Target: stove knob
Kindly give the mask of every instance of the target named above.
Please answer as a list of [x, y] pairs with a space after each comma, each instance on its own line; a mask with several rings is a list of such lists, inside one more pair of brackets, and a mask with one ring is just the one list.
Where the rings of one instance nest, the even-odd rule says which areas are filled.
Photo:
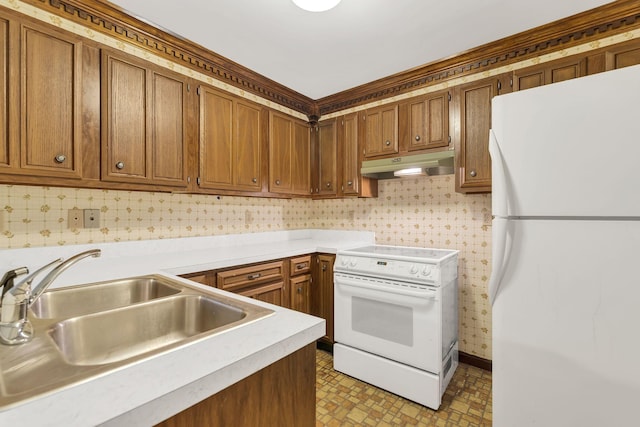
[[425, 276], [429, 276], [431, 274], [432, 270], [430, 266], [427, 266], [423, 269], [422, 274]]
[[410, 274], [417, 274], [418, 272], [418, 267], [416, 265], [412, 265], [410, 268]]

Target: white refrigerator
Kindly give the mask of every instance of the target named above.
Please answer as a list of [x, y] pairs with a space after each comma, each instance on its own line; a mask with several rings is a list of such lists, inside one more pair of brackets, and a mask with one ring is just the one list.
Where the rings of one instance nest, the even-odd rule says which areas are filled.
[[493, 421], [495, 427], [607, 427], [640, 425], [640, 66], [635, 66], [497, 97], [493, 100], [490, 145], [493, 187], [492, 270], [489, 286], [493, 320]]

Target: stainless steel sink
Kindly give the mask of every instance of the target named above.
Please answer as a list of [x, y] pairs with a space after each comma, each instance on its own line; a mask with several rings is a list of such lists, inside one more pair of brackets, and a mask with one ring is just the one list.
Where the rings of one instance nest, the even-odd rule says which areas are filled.
[[35, 332], [33, 340], [24, 344], [12, 346], [0, 345], [0, 411], [11, 406], [89, 379], [107, 372], [180, 347], [244, 325], [273, 314], [272, 310], [222, 295], [160, 275], [151, 275], [47, 291], [40, 298], [41, 302], [29, 313]]
[[49, 333], [66, 361], [74, 365], [94, 365], [116, 362], [182, 342], [187, 339], [215, 329], [219, 331], [223, 328], [245, 318], [247, 314], [242, 310], [206, 297], [205, 296], [177, 296], [134, 306], [73, 318], [56, 323]]
[[41, 318], [68, 318], [127, 306], [137, 303], [180, 293], [180, 288], [171, 285], [167, 278], [149, 276], [94, 284], [90, 286], [74, 287], [51, 290], [44, 293], [32, 304], [31, 309], [34, 315]]

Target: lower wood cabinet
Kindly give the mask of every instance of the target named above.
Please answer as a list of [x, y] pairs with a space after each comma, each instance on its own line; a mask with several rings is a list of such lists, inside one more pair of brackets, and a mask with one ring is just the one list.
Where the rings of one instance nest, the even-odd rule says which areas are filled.
[[320, 340], [328, 344], [333, 344], [334, 340], [334, 324], [333, 319], [334, 307], [333, 309], [334, 295], [333, 270], [335, 259], [335, 255], [331, 254], [319, 254], [315, 256], [314, 271], [314, 285], [311, 289], [311, 314], [326, 320], [326, 335]]
[[277, 261], [240, 267], [218, 272], [216, 276], [216, 284], [218, 288], [263, 301], [287, 307], [289, 304], [288, 290], [285, 272], [285, 263], [282, 259]]
[[310, 427], [316, 425], [315, 415], [316, 393], [315, 343], [312, 343], [231, 386], [164, 421], [156, 426], [169, 427], [234, 426], [242, 427], [257, 426]]

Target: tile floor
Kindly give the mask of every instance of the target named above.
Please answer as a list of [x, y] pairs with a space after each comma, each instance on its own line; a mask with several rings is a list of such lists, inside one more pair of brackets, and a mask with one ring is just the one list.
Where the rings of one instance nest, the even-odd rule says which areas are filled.
[[317, 349], [317, 388], [316, 427], [388, 426], [453, 427], [492, 426], [491, 373], [468, 365], [460, 364], [444, 396], [439, 410], [435, 411], [370, 385], [333, 370], [332, 354]]

